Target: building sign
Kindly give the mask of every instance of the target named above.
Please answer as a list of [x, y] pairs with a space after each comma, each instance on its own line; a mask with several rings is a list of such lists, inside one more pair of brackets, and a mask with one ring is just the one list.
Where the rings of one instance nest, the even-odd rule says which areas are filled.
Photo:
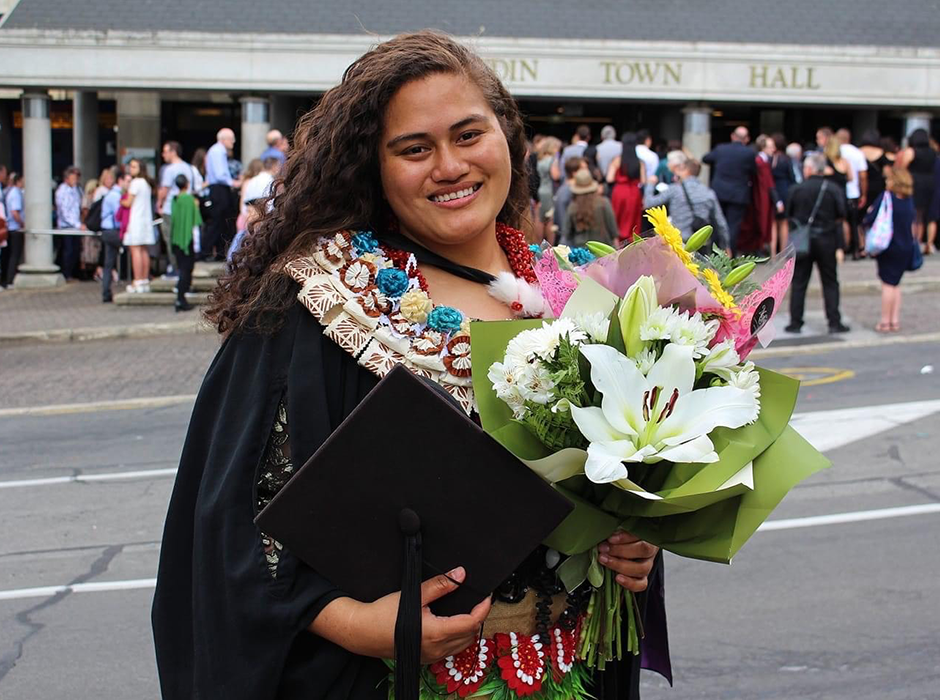
[[493, 58], [484, 60], [504, 83], [537, 83], [539, 78], [538, 73], [538, 59], [513, 59]]
[[677, 85], [681, 83], [681, 75], [682, 63], [676, 63], [653, 61], [599, 61], [603, 71], [603, 84], [631, 85], [635, 84], [648, 85]]
[[[593, 86], [602, 91], [611, 91], [620, 88], [635, 88], [643, 91], [643, 96], [656, 93], [658, 88], [662, 89], [664, 98], [673, 98], [672, 92], [678, 89], [697, 91], [703, 89], [702, 67], [692, 63], [686, 71], [682, 61], [658, 60], [600, 60], [593, 64], [568, 61], [563, 64], [550, 59], [491, 57], [484, 59], [504, 83], [513, 88], [540, 88], [550, 95], [553, 86], [573, 80], [572, 74], [576, 72], [578, 84], [588, 89]], [[774, 92], [787, 94], [818, 91], [822, 89], [817, 65], [780, 65], [765, 63], [740, 64], [722, 67], [720, 74], [725, 88], [761, 99], [767, 99], [762, 93]]]
[[756, 89], [812, 90], [819, 90], [821, 86], [815, 82], [815, 67], [790, 66], [776, 67], [765, 64], [761, 65], [749, 65], [750, 75], [749, 87]]

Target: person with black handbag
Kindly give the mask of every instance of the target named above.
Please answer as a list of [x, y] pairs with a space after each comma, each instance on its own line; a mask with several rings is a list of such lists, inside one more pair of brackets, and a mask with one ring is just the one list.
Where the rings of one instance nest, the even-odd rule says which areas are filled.
[[823, 179], [827, 164], [824, 154], [815, 154], [808, 157], [804, 164], [804, 181], [790, 190], [785, 212], [789, 225], [788, 239], [794, 246], [797, 255], [793, 281], [790, 292], [790, 322], [785, 331], [799, 334], [802, 329], [806, 293], [814, 264], [818, 267], [822, 284], [825, 309], [830, 333], [846, 333], [851, 329], [842, 323], [839, 307], [839, 285], [837, 273], [837, 253], [843, 246], [841, 221], [846, 218], [846, 200], [843, 192]]
[[689, 159], [682, 151], [669, 151], [666, 159], [669, 169], [675, 176], [675, 181], [659, 194], [655, 194], [652, 179], [646, 183], [644, 194], [644, 209], [666, 205], [672, 224], [680, 230], [683, 240], [687, 240], [697, 231], [708, 224], [714, 228], [711, 242], [724, 249], [729, 248], [729, 228], [716, 195], [711, 189], [698, 180], [698, 162]]

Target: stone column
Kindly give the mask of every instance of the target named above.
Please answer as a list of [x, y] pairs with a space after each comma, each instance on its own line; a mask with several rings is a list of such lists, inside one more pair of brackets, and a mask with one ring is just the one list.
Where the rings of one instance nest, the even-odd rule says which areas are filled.
[[905, 147], [909, 135], [915, 130], [919, 128], [925, 129], [929, 135], [930, 131], [931, 121], [933, 114], [925, 111], [911, 111], [904, 115], [905, 120], [903, 138]]
[[144, 92], [128, 91], [116, 93], [116, 103], [118, 134], [118, 163], [122, 165], [132, 157], [137, 157], [143, 161], [151, 177], [155, 177], [160, 163], [161, 134], [160, 129], [161, 108], [160, 95], [156, 92]]
[[[50, 100], [48, 92], [42, 91], [25, 92], [22, 99], [22, 123], [24, 190], [24, 220], [26, 230], [50, 230], [52, 225], [52, 151], [51, 128], [49, 112]], [[14, 280], [14, 288], [32, 288], [55, 287], [65, 283], [64, 277], [54, 263], [52, 235], [27, 233], [25, 237], [24, 260]]]
[[251, 160], [258, 157], [267, 148], [266, 135], [270, 128], [270, 105], [267, 99], [253, 96], [240, 97], [241, 109], [241, 161], [246, 167]]
[[[695, 158], [699, 160], [711, 150], [711, 107], [704, 105], [690, 105], [683, 109], [684, 119], [684, 128], [682, 140], [683, 146]], [[703, 165], [699, 179], [704, 183], [708, 184], [708, 167]]]
[[74, 95], [73, 106], [73, 163], [81, 169], [83, 183], [99, 176], [98, 154], [99, 150], [98, 135], [98, 98], [96, 92], [76, 91]]

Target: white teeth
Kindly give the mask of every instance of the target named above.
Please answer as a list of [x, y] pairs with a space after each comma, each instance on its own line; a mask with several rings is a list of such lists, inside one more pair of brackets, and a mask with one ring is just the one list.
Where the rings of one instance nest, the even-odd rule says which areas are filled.
[[456, 199], [463, 198], [471, 195], [475, 191], [476, 187], [470, 187], [457, 192], [432, 197], [432, 201], [441, 203]]

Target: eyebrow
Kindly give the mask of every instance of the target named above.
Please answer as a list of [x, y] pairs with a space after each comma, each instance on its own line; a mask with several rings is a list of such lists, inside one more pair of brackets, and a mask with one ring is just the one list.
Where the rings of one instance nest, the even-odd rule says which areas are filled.
[[[393, 148], [400, 143], [407, 141], [420, 139], [429, 137], [428, 132], [416, 132], [397, 136], [389, 141], [386, 145], [387, 148]], [[456, 131], [476, 122], [487, 121], [485, 116], [478, 114], [472, 114], [448, 127], [450, 132]]]

